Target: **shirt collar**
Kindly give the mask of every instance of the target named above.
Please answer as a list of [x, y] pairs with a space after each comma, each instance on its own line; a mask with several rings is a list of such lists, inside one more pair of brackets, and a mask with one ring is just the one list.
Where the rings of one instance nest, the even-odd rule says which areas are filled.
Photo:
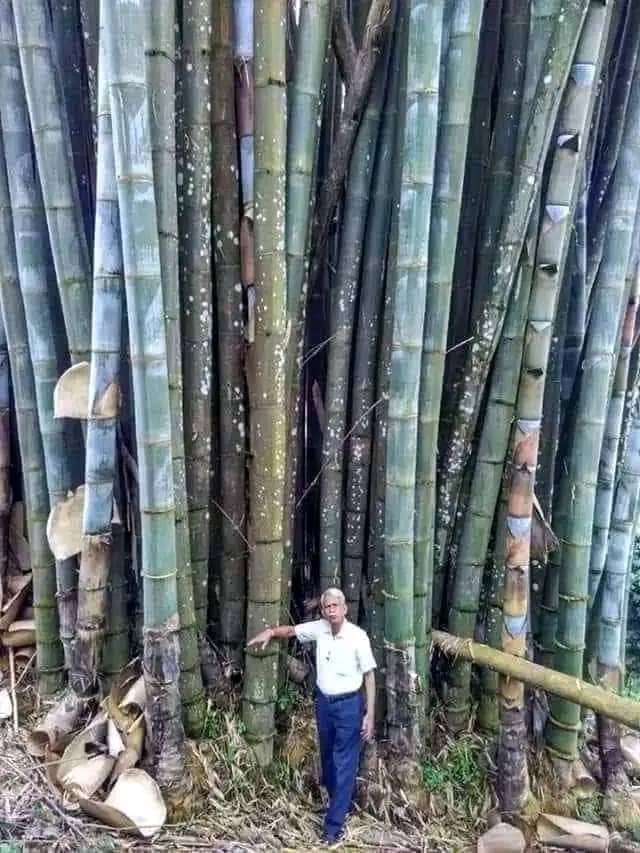
[[331, 627], [331, 625], [327, 619], [324, 619], [327, 631], [330, 635], [336, 638], [340, 637], [340, 638], [344, 637], [348, 629], [348, 624], [349, 624], [347, 619], [344, 620], [339, 630], [336, 634], [333, 634]]

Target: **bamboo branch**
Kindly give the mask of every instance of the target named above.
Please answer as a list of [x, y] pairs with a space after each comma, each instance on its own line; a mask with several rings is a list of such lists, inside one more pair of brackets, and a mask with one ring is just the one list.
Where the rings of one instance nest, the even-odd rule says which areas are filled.
[[351, 27], [349, 23], [345, 0], [339, 0], [335, 9], [333, 24], [333, 47], [340, 74], [348, 88], [352, 80], [358, 56], [358, 51], [355, 44]]
[[[357, 132], [372, 83], [375, 69], [390, 20], [390, 0], [373, 0], [367, 19], [361, 48], [356, 52], [352, 33], [346, 18], [342, 18], [345, 3], [338, 3], [334, 20], [334, 47], [341, 72], [345, 75], [346, 91], [340, 124], [331, 152], [327, 175], [320, 193], [312, 234], [313, 258], [311, 268], [311, 283], [315, 281], [328, 236], [332, 217], [342, 189], [343, 183], [349, 164]], [[349, 66], [353, 62], [353, 69], [349, 73]]]
[[459, 657], [481, 666], [486, 666], [504, 675], [541, 689], [582, 706], [588, 707], [636, 730], [640, 730], [640, 702], [623, 697], [581, 680], [506, 653], [480, 643], [454, 636], [442, 631], [434, 631], [432, 633], [433, 644], [448, 656]]

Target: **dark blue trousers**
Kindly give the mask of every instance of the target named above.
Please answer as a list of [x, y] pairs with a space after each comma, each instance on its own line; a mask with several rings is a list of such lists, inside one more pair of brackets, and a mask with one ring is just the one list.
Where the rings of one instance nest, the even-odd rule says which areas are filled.
[[361, 692], [343, 697], [327, 697], [317, 690], [315, 704], [319, 737], [322, 772], [322, 783], [328, 791], [330, 803], [324, 822], [324, 832], [327, 837], [335, 838], [341, 831], [353, 800], [361, 748], [361, 729], [364, 712], [364, 700]]

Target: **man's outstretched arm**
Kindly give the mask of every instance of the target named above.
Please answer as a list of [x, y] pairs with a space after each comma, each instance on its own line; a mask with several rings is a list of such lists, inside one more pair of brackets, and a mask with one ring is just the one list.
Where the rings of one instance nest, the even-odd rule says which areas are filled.
[[292, 626], [278, 626], [267, 628], [248, 641], [247, 647], [260, 644], [263, 651], [272, 639], [288, 639], [296, 636], [295, 628]]

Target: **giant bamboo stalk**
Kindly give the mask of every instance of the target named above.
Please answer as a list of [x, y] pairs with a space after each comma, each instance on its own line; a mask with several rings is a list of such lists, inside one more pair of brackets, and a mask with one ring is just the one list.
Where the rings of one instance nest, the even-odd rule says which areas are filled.
[[83, 695], [96, 685], [106, 627], [108, 589], [112, 554], [112, 520], [116, 474], [116, 428], [119, 408], [123, 287], [123, 266], [111, 119], [107, 58], [101, 38], [98, 77], [98, 138], [92, 322], [92, 347], [89, 384], [89, 407], [87, 417], [83, 543], [79, 574], [78, 611], [72, 673], [76, 689]]
[[[369, 469], [369, 487], [368, 506], [361, 511], [369, 513], [367, 552], [367, 577], [369, 588], [368, 612], [373, 652], [380, 672], [384, 673], [385, 657], [384, 637], [385, 615], [385, 575], [384, 550], [386, 445], [393, 306], [388, 279], [388, 257], [396, 253], [397, 229], [393, 224], [398, 216], [394, 199], [399, 194], [401, 165], [399, 155], [398, 106], [407, 40], [406, 16], [399, 12], [391, 50], [388, 90], [385, 99], [384, 113], [374, 178], [372, 209], [368, 218], [363, 267], [363, 298], [373, 285], [364, 283], [365, 278], [375, 282], [376, 275], [382, 279], [383, 298], [381, 304], [376, 362], [372, 365], [371, 387], [377, 404], [372, 414], [370, 455], [361, 458], [363, 469]], [[376, 679], [376, 718], [382, 721], [385, 717], [386, 696], [384, 679]], [[355, 359], [362, 349], [358, 334]], [[366, 321], [364, 306], [360, 316]], [[354, 405], [358, 397], [354, 391]], [[364, 430], [366, 421], [359, 425]]]
[[[563, 539], [560, 573], [558, 622], [554, 663], [560, 671], [579, 677], [582, 673], [588, 586], [588, 569], [597, 482], [597, 472], [611, 381], [615, 364], [615, 347], [623, 308], [626, 270], [630, 251], [640, 186], [640, 67], [636, 68], [628, 109], [620, 155], [612, 188], [612, 204], [604, 255], [594, 287], [592, 315], [586, 343], [580, 390], [576, 406], [575, 428], [566, 478], [566, 496], [570, 496]], [[576, 753], [580, 720], [578, 706], [556, 699], [551, 704], [547, 740], [548, 749], [561, 757], [572, 758]]]
[[[486, 179], [491, 141], [491, 122], [492, 98], [499, 55], [499, 45], [501, 29], [502, 0], [487, 0], [484, 8], [470, 122], [473, 132], [469, 141], [469, 148], [465, 170], [460, 221], [460, 232], [455, 261], [454, 280], [450, 312], [449, 345], [451, 352], [445, 363], [445, 385], [450, 388], [457, 380], [464, 356], [464, 348], [461, 344], [467, 337], [471, 311], [477, 234]], [[444, 399], [440, 420], [449, 429], [449, 414], [453, 400]]]
[[[287, 355], [287, 428], [292, 452], [288, 454], [285, 487], [285, 537], [282, 598], [283, 616], [288, 613], [291, 589], [298, 515], [296, 506], [297, 484], [301, 442], [298, 429], [301, 425], [303, 357], [308, 286], [308, 262], [311, 249], [309, 240], [311, 219], [315, 200], [314, 177], [317, 171], [317, 161], [324, 93], [330, 30], [334, 7], [334, 0], [312, 0], [301, 4], [298, 27], [295, 33], [295, 55], [290, 63], [293, 67], [289, 89], [290, 99], [287, 148], [287, 210], [286, 233], [287, 255], [287, 311], [291, 332]], [[294, 39], [290, 21], [290, 43]]]
[[233, 47], [236, 88], [236, 119], [237, 123], [242, 209], [240, 242], [243, 286], [248, 290], [254, 286], [254, 247], [253, 233], [254, 163], [255, 84], [254, 75], [254, 0], [233, 0]]
[[297, 318], [299, 304], [305, 277], [305, 260], [308, 256], [308, 242], [312, 208], [310, 204], [316, 152], [317, 127], [321, 102], [321, 91], [331, 19], [333, 0], [302, 0], [296, 43], [296, 57], [290, 89], [287, 161], [287, 277], [288, 309], [291, 316]]
[[[175, 0], [146, 0], [145, 20], [147, 29], [145, 46], [150, 104], [150, 126], [164, 312], [171, 421], [171, 437], [174, 489], [178, 598], [180, 629], [180, 691], [185, 729], [189, 735], [200, 734], [203, 722], [204, 706], [197, 627], [206, 624], [207, 592], [207, 574], [199, 575], [195, 584], [192, 572], [188, 517], [184, 444], [183, 400], [178, 248], [177, 185], [175, 149]], [[210, 311], [210, 305], [205, 296], [198, 313]], [[203, 322], [208, 332], [208, 318]]]
[[[531, 276], [523, 269], [517, 288], [513, 293], [493, 368], [488, 401], [484, 416], [466, 510], [463, 518], [452, 592], [452, 602], [448, 617], [449, 630], [459, 636], [473, 637], [479, 608], [482, 579], [488, 551], [492, 527], [502, 483], [516, 401], [524, 338], [524, 325], [531, 284]], [[447, 722], [453, 730], [460, 730], [468, 720], [470, 709], [470, 692], [471, 664], [457, 661], [450, 671], [446, 706]]]
[[[2, 77], [5, 102], [1, 117], [10, 196], [12, 208], [16, 255], [34, 377], [40, 430], [42, 435], [50, 509], [66, 498], [73, 484], [64, 424], [53, 416], [53, 394], [58, 374], [55, 331], [49, 299], [52, 275], [43, 205], [33, 151], [27, 104], [23, 86], [15, 32], [9, 9], [4, 16]], [[68, 668], [71, 661], [71, 645], [75, 631], [77, 596], [77, 562], [73, 557], [56, 563], [57, 597], [61, 638], [65, 653], [65, 663]]]
[[[544, 388], [559, 289], [571, 236], [571, 225], [584, 168], [584, 137], [588, 132], [610, 23], [611, 7], [591, 4], [576, 52], [557, 127], [558, 137], [546, 194], [536, 261], [537, 265], [527, 324], [525, 354], [521, 374], [516, 411], [513, 459], [508, 481], [506, 525], [502, 641], [502, 650], [524, 659], [526, 653], [529, 612], [529, 567], [535, 478], [543, 411]], [[502, 677], [500, 685], [499, 795], [503, 811], [516, 812], [523, 807], [529, 792], [524, 686], [522, 682]]]
[[[513, 178], [513, 167], [518, 139], [522, 134], [520, 116], [521, 102], [525, 119], [530, 106], [528, 94], [523, 92], [526, 71], [527, 83], [532, 77], [534, 88], [537, 82], [538, 64], [534, 55], [536, 44], [544, 44], [544, 39], [540, 37], [540, 12], [547, 11], [544, 3], [527, 4], [514, 0], [504, 0], [502, 15], [502, 68], [487, 178], [487, 193], [479, 230], [472, 316], [474, 320], [480, 315], [487, 292], [487, 285], [497, 237], [504, 210], [504, 206]], [[527, 57], [527, 44], [529, 40], [529, 15], [535, 15], [538, 19], [534, 24], [535, 37], [530, 40], [531, 54]], [[552, 9], [557, 3], [552, 0]], [[532, 75], [531, 66], [536, 69]]]
[[588, 0], [569, 0], [558, 15], [546, 54], [544, 71], [539, 80], [523, 144], [516, 162], [513, 185], [509, 196], [491, 271], [490, 294], [477, 324], [473, 341], [469, 349], [454, 418], [452, 436], [443, 459], [442, 468], [447, 474], [439, 488], [436, 533], [436, 569], [442, 572], [447, 550], [448, 532], [455, 516], [460, 486], [469, 452], [470, 438], [476, 423], [492, 356], [495, 350], [504, 319], [506, 303], [517, 273], [518, 261], [542, 178], [542, 172], [560, 103], [588, 6]]
[[640, 45], [640, 7], [634, 3], [630, 3], [628, 24], [626, 26], [612, 92], [611, 103], [607, 112], [603, 143], [590, 194], [589, 214], [591, 222], [588, 250], [587, 276], [587, 288], [590, 293], [602, 258], [607, 222], [607, 202], [611, 182], [619, 156], [632, 82]]
[[97, 76], [98, 72], [99, 34], [99, 0], [79, 0], [81, 21], [84, 44], [84, 56], [86, 64], [87, 82], [89, 105], [91, 113], [91, 138], [95, 146], [97, 140], [97, 93], [98, 87]]
[[131, 352], [139, 476], [144, 596], [144, 669], [150, 727], [150, 765], [161, 788], [173, 798], [184, 797], [190, 780], [185, 771], [184, 735], [179, 692], [180, 657], [177, 591], [176, 542], [168, 369], [159, 244], [151, 146], [150, 105], [143, 48], [145, 32], [146, 0], [106, 0], [104, 29], [110, 85], [115, 159], [122, 235], [129, 332]]
[[[387, 41], [375, 69], [372, 87], [353, 148], [342, 215], [340, 247], [335, 277], [332, 284], [330, 326], [325, 403], [326, 418], [324, 430], [320, 512], [321, 586], [338, 585], [342, 565], [343, 588], [355, 616], [359, 606], [360, 578], [348, 573], [347, 564], [343, 562], [343, 479], [352, 346], [356, 313], [361, 311], [359, 289], [361, 263], [380, 120], [384, 99], [389, 51]], [[364, 527], [361, 533], [350, 533], [364, 536]]]
[[[571, 233], [572, 212], [575, 207], [578, 180], [584, 159], [584, 137], [588, 134], [607, 32], [608, 14], [604, 8], [592, 5], [576, 51], [574, 66], [563, 100], [557, 125], [558, 141], [553, 155], [541, 223], [526, 332], [526, 342], [517, 398], [514, 457], [515, 465], [499, 516], [500, 529], [496, 536], [494, 567], [508, 554], [508, 568], [500, 567], [499, 576], [507, 578], [505, 593], [496, 594], [496, 581], [491, 582], [491, 601], [487, 626], [488, 636], [513, 644], [518, 653], [524, 653], [528, 610], [528, 538], [530, 534], [533, 481], [528, 480], [530, 461], [535, 468], [549, 353], [553, 335], [556, 305]], [[517, 684], [502, 685], [501, 797], [507, 810], [512, 810], [527, 797], [526, 763], [522, 748], [524, 721], [520, 713], [523, 699]], [[497, 707], [492, 695], [483, 696], [479, 713], [484, 725], [497, 726]], [[495, 679], [490, 673], [483, 673], [483, 685], [493, 693]], [[526, 557], [526, 566], [513, 566], [514, 554]], [[506, 608], [504, 619], [498, 619], [498, 603]], [[536, 18], [535, 30], [542, 25]]]
[[640, 406], [636, 388], [628, 442], [616, 484], [609, 536], [609, 543], [602, 581], [602, 595], [600, 601], [598, 659], [598, 676], [609, 689], [620, 690], [622, 686], [621, 636], [623, 629], [623, 616], [627, 574], [629, 570], [634, 543], [634, 529], [640, 492]]
[[573, 394], [576, 376], [579, 368], [587, 322], [587, 305], [588, 297], [586, 275], [587, 209], [587, 179], [588, 163], [585, 163], [583, 179], [574, 219], [574, 235], [573, 246], [575, 256], [573, 260], [571, 276], [571, 289], [568, 308], [562, 371], [562, 402], [566, 410], [569, 405]]
[[433, 643], [448, 656], [461, 657], [479, 666], [486, 666], [499, 672], [506, 676], [523, 682], [532, 687], [540, 688], [553, 695], [592, 709], [598, 713], [604, 714], [636, 730], [640, 730], [640, 703], [560, 672], [542, 666], [471, 640], [458, 637], [435, 629], [432, 633]]
[[401, 101], [402, 141], [401, 145], [402, 171], [395, 253], [390, 259], [389, 282], [393, 307], [385, 481], [385, 622], [387, 718], [391, 743], [405, 751], [414, 752], [420, 740], [419, 726], [422, 685], [416, 672], [414, 606], [415, 485], [417, 456], [420, 372], [426, 299], [429, 228], [435, 164], [443, 3], [412, 0], [408, 9], [408, 38], [405, 94]]
[[246, 546], [244, 541], [246, 424], [245, 400], [243, 310], [240, 264], [240, 248], [238, 240], [240, 198], [232, 44], [232, 5], [230, 0], [215, 0], [213, 25], [213, 76], [216, 82], [212, 92], [212, 142], [216, 155], [213, 162], [213, 181], [214, 189], [212, 215], [214, 234], [217, 310], [218, 366], [220, 402], [219, 411], [219, 428], [221, 528], [222, 548], [220, 574], [220, 638], [226, 655], [239, 664], [244, 636], [246, 586], [245, 570]]
[[91, 112], [89, 102], [88, 70], [85, 56], [79, 0], [61, 0], [50, 4], [55, 65], [58, 72], [62, 97], [64, 120], [68, 127], [68, 136], [72, 153], [72, 172], [77, 188], [87, 243], [91, 244], [93, 239], [96, 178], [96, 162]]
[[590, 556], [589, 577], [589, 597], [588, 610], [591, 610], [600, 582], [607, 558], [609, 543], [609, 534], [617, 467], [623, 442], [623, 420], [626, 401], [630, 362], [640, 295], [640, 277], [638, 273], [638, 257], [632, 253], [628, 266], [626, 290], [629, 294], [624, 318], [620, 343], [607, 416], [598, 470], [598, 486], [594, 511], [593, 537]]
[[469, 1], [455, 3], [449, 25], [442, 107], [439, 116], [435, 179], [430, 232], [422, 358], [420, 370], [419, 414], [417, 449], [414, 572], [414, 622], [417, 673], [427, 687], [429, 672], [429, 635], [431, 628], [438, 434], [451, 299], [471, 110], [481, 22], [484, 4], [478, 0]]
[[59, 79], [52, 53], [50, 20], [46, 0], [23, 0], [12, 3], [22, 72], [42, 190], [51, 247], [72, 363], [89, 360], [91, 337], [91, 299], [90, 295], [91, 267], [78, 193], [72, 169], [70, 140]]
[[[381, 410], [385, 405], [381, 389], [376, 381], [377, 364], [376, 355], [383, 361], [382, 323], [385, 295], [385, 278], [391, 216], [397, 116], [397, 98], [401, 64], [402, 34], [397, 27], [390, 51], [388, 78], [382, 120], [376, 152], [363, 252], [357, 325], [354, 342], [350, 440], [345, 505], [345, 529], [343, 586], [352, 611], [358, 606], [361, 596], [361, 586], [367, 549], [372, 554], [373, 518], [370, 512], [368, 530], [366, 522], [368, 507], [374, 505], [375, 480], [379, 476], [384, 481], [382, 459], [375, 465], [375, 477], [371, 471], [374, 422], [379, 422]], [[380, 616], [383, 574], [374, 570], [375, 559], [368, 562], [368, 576], [374, 608]], [[376, 634], [382, 649], [382, 631]]]
[[[256, 88], [254, 210], [256, 307], [255, 312], [255, 338], [247, 353], [247, 372], [250, 406], [250, 518], [247, 630], [250, 637], [268, 625], [278, 624], [280, 613], [283, 548], [283, 507], [286, 458], [286, 261], [285, 238], [286, 152], [286, 3], [282, 0], [256, 0], [254, 14], [255, 83]], [[273, 644], [264, 654], [252, 648], [247, 651], [242, 713], [259, 763], [269, 764], [273, 751], [273, 732], [278, 666], [278, 648]]]
[[[181, 211], [180, 224], [180, 263], [182, 314], [182, 366], [184, 378], [184, 435], [189, 535], [197, 629], [201, 637], [206, 631], [208, 597], [211, 434], [212, 332], [211, 219], [212, 165], [212, 100], [220, 85], [220, 79], [210, 90], [212, 21], [213, 7], [212, 0], [183, 0], [181, 14], [181, 66], [182, 108], [179, 189]], [[237, 222], [232, 231], [238, 241]], [[228, 171], [233, 161], [224, 160]]]
[[[63, 651], [59, 636], [56, 600], [56, 581], [55, 566], [46, 537], [46, 526], [49, 510], [49, 503], [42, 442], [38, 419], [34, 378], [30, 357], [22, 297], [20, 291], [2, 134], [0, 132], [0, 304], [10, 360], [24, 489], [33, 583], [33, 599], [36, 630], [36, 665], [38, 690], [43, 696], [55, 693], [63, 683]], [[1, 0], [0, 5], [0, 66], [3, 72], [6, 67], [4, 53], [12, 48], [7, 46], [7, 29], [13, 27], [9, 0]]]

